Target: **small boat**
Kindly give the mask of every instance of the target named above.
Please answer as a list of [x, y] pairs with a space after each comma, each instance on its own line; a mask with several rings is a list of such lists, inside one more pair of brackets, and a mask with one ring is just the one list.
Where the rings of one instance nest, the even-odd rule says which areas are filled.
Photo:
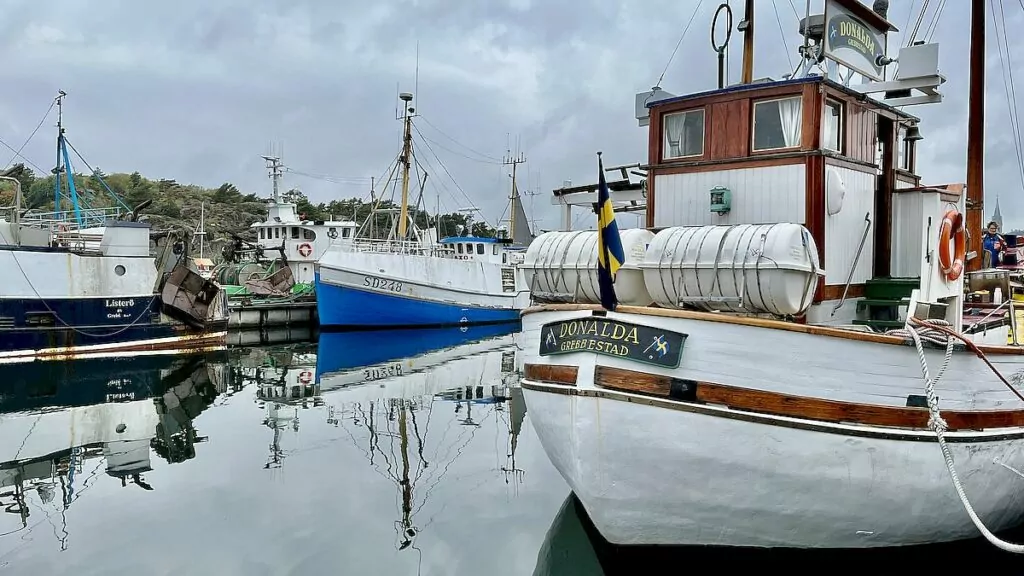
[[[104, 184], [117, 205], [110, 208], [91, 208], [84, 192], [76, 186], [63, 123], [59, 116], [57, 143], [59, 154], [52, 213], [22, 209], [22, 193], [17, 176], [19, 165], [0, 174], [0, 181], [13, 183], [16, 201], [9, 213], [0, 213], [0, 268], [6, 272], [0, 280], [0, 363], [23, 362], [37, 359], [55, 359], [129, 352], [162, 352], [223, 346], [226, 341], [227, 314], [226, 297], [216, 284], [204, 279], [187, 265], [188, 235], [180, 237], [173, 231], [164, 234], [166, 241], [156, 257], [151, 254], [151, 232], [149, 223], [137, 221], [138, 208], [131, 210]], [[64, 95], [63, 91], [57, 99], [59, 115]], [[93, 176], [103, 184], [101, 172]]]
[[[399, 160], [402, 165], [402, 204], [397, 219], [393, 217], [387, 239], [378, 240], [361, 232], [353, 243], [328, 250], [316, 265], [316, 287], [319, 322], [323, 328], [384, 328], [429, 327], [517, 322], [520, 310], [528, 304], [528, 290], [517, 267], [532, 236], [517, 190], [513, 171], [511, 228], [505, 238], [449, 237], [437, 242], [434, 230], [420, 230], [408, 213], [409, 168], [412, 162], [411, 122], [413, 117], [412, 94], [402, 93], [404, 105], [405, 143]], [[379, 211], [375, 210], [366, 221], [370, 226], [375, 223]]]
[[[746, 1], [746, 55], [741, 84], [676, 97], [656, 89], [638, 96], [638, 121], [650, 127], [646, 240], [618, 234], [603, 170], [598, 203], [598, 266], [563, 268], [558, 257], [526, 256], [535, 265], [529, 282], [552, 287], [534, 295], [537, 304], [523, 312], [524, 394], [539, 439], [550, 459], [583, 504], [601, 535], [613, 544], [820, 548], [873, 548], [953, 541], [983, 536], [1003, 550], [1023, 552], [1024, 548], [993, 535], [1024, 520], [1024, 397], [1018, 388], [1024, 374], [1024, 356], [1018, 346], [983, 344], [963, 331], [964, 272], [981, 264], [966, 246], [980, 244], [982, 97], [972, 96], [967, 185], [921, 186], [915, 164], [919, 119], [898, 107], [940, 102], [937, 43], [901, 47], [896, 78], [883, 83], [884, 69], [893, 62], [881, 52], [890, 29], [882, 1], [872, 10], [855, 0], [826, 0], [825, 14], [803, 20], [805, 72], [781, 81], [752, 81], [753, 1]], [[906, 319], [880, 326], [867, 314], [872, 292], [909, 292]], [[972, 66], [972, 93], [983, 83], [984, 57], [976, 57]], [[985, 18], [981, 2], [974, 2], [973, 51]], [[834, 63], [860, 71], [866, 82], [851, 85]], [[828, 75], [808, 74], [823, 58], [832, 61]], [[542, 234], [533, 245], [548, 245]]]

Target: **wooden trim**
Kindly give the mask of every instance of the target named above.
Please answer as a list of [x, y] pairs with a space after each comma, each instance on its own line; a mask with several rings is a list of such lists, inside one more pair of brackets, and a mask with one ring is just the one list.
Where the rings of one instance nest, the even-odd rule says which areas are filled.
[[[855, 426], [818, 421], [779, 417], [753, 412], [734, 410], [711, 404], [690, 403], [650, 396], [627, 393], [606, 389], [566, 387], [523, 380], [522, 389], [540, 393], [599, 399], [652, 407], [752, 423], [842, 436], [934, 444], [937, 440], [932, 430], [913, 430], [894, 428]], [[985, 431], [947, 432], [946, 442], [961, 444], [1015, 440], [1024, 439], [1024, 430], [1016, 428], [1005, 431]]]
[[800, 164], [804, 163], [809, 155], [803, 152], [791, 152], [764, 157], [717, 160], [694, 162], [663, 164], [655, 166], [648, 166], [648, 175], [662, 175], [732, 170], [736, 169], [757, 168]]
[[535, 381], [568, 386], [576, 386], [578, 374], [578, 367], [565, 365], [543, 364], [524, 364], [524, 377]]
[[749, 89], [741, 89], [724, 92], [717, 92], [704, 95], [698, 95], [688, 98], [672, 100], [661, 104], [657, 103], [649, 108], [652, 112], [657, 108], [662, 114], [666, 114], [691, 108], [736, 100], [779, 98], [786, 96], [793, 96], [801, 94], [804, 85], [809, 84], [818, 85], [820, 80], [765, 87], [757, 85], [750, 85]]
[[[615, 311], [622, 314], [695, 320], [747, 326], [757, 328], [772, 329], [872, 343], [905, 346], [908, 342], [900, 337], [870, 332], [863, 332], [827, 326], [801, 324], [772, 319], [687, 310], [619, 305]], [[589, 311], [605, 311], [599, 304], [546, 304], [528, 308], [522, 311], [521, 316], [542, 312]], [[977, 348], [987, 355], [1024, 355], [1024, 346], [984, 345], [978, 343]]]
[[[595, 370], [594, 381], [597, 386], [618, 391], [672, 399], [677, 401], [719, 405], [732, 409], [779, 416], [836, 423], [848, 423], [881, 427], [890, 427], [919, 430], [928, 429], [929, 412], [927, 408], [888, 406], [846, 402], [730, 386], [707, 382], [677, 381], [688, 384], [693, 393], [692, 399], [672, 397], [673, 378], [666, 376], [598, 365]], [[951, 431], [1019, 427], [1024, 426], [1024, 409], [1012, 410], [944, 410], [940, 413]]]
[[[822, 301], [837, 300], [842, 298], [845, 284], [831, 285], [824, 286], [822, 293]], [[854, 298], [859, 298], [864, 296], [866, 288], [866, 284], [851, 284], [846, 295], [847, 299]]]
[[[817, 248], [819, 263], [824, 266], [826, 245], [825, 230], [826, 211], [824, 186], [825, 178], [824, 156], [815, 155], [807, 158], [805, 173], [805, 225], [815, 242]], [[818, 279], [813, 302], [818, 303], [822, 301], [825, 288], [825, 278], [822, 274]]]
[[849, 157], [834, 155], [825, 151], [824, 156], [826, 165], [839, 167], [863, 173], [868, 173], [874, 175], [879, 173], [879, 167], [873, 164], [859, 161]]

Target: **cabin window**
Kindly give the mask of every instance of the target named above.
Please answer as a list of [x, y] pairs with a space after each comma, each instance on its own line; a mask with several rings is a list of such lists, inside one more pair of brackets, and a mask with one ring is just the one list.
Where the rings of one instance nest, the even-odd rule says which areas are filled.
[[351, 231], [352, 230], [348, 228], [344, 228], [342, 231], [342, 237], [347, 239], [350, 235]]
[[266, 231], [264, 228], [260, 228], [259, 231], [259, 238], [261, 239], [265, 239], [266, 237]]
[[496, 256], [498, 253], [498, 248], [497, 244], [493, 244], [495, 245], [492, 245], [492, 254]]
[[312, 231], [307, 229], [303, 229], [303, 238], [307, 240], [311, 240], [315, 239], [315, 235]]
[[799, 147], [801, 142], [802, 106], [801, 96], [787, 98], [754, 102], [753, 121], [753, 151], [763, 151]]
[[299, 239], [300, 235], [300, 229], [297, 227], [292, 226], [294, 227], [291, 227], [291, 238], [294, 239]]
[[503, 264], [507, 263], [507, 254], [508, 253], [504, 252], [502, 254], [502, 262]]
[[822, 148], [842, 153], [843, 129], [843, 103], [833, 100], [826, 100], [822, 121], [823, 129], [823, 133]]
[[911, 163], [913, 142], [905, 139], [907, 130], [907, 126], [900, 126], [898, 131], [897, 154], [897, 168], [907, 171], [912, 171]]
[[463, 254], [464, 251], [463, 246], [460, 242], [458, 245], [457, 243], [457, 250], [458, 254]]
[[276, 227], [274, 229], [274, 237], [275, 239], [279, 238], [280, 229]]
[[483, 244], [479, 242], [476, 246], [476, 250], [478, 255], [482, 255], [485, 254], [485, 249]]
[[664, 142], [663, 159], [680, 158], [703, 155], [704, 149], [704, 131], [705, 113], [703, 108], [665, 115], [663, 124]]

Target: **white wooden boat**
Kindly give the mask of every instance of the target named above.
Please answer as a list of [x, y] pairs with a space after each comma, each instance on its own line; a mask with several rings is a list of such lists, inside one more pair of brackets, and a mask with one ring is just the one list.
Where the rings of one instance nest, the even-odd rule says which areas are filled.
[[[606, 539], [615, 544], [670, 544], [816, 548], [866, 548], [950, 541], [983, 535], [1003, 550], [1024, 550], [991, 534], [1024, 520], [1024, 397], [1015, 389], [1024, 379], [1024, 355], [1019, 347], [979, 344], [962, 332], [964, 247], [953, 245], [953, 262], [942, 262], [951, 239], [963, 241], [962, 213], [969, 227], [980, 222], [980, 147], [972, 144], [967, 205], [963, 186], [923, 187], [914, 169], [916, 118], [893, 106], [940, 99], [915, 96], [879, 101], [870, 93], [938, 85], [935, 45], [903, 47], [896, 81], [852, 87], [806, 74], [779, 82], [751, 83], [749, 67], [740, 86], [649, 102], [648, 227], [656, 233], [640, 260], [627, 254], [646, 291], [629, 290], [628, 301], [650, 299], [650, 305], [621, 305], [609, 312], [588, 290], [575, 290], [573, 303], [557, 297], [523, 312], [524, 394], [540, 442]], [[887, 282], [912, 284], [906, 316], [896, 331], [875, 330], [864, 297], [871, 285]], [[821, 31], [843, 20], [883, 45], [889, 26], [882, 15], [853, 0], [828, 0]], [[872, 60], [825, 51], [827, 56], [872, 72]], [[553, 264], [533, 274], [559, 274]], [[881, 138], [881, 155], [875, 157], [875, 134]]]

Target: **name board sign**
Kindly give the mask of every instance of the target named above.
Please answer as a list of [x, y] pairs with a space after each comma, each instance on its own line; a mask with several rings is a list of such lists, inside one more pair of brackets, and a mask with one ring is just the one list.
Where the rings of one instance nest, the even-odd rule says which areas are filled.
[[540, 355], [544, 356], [580, 352], [591, 352], [669, 368], [678, 368], [682, 348], [687, 335], [671, 331], [604, 318], [590, 317], [546, 323], [541, 330]]
[[882, 81], [884, 76], [884, 68], [878, 60], [886, 54], [887, 39], [885, 31], [880, 29], [857, 16], [839, 0], [826, 0], [825, 7], [824, 53], [825, 57], [845, 66], [875, 81]]

